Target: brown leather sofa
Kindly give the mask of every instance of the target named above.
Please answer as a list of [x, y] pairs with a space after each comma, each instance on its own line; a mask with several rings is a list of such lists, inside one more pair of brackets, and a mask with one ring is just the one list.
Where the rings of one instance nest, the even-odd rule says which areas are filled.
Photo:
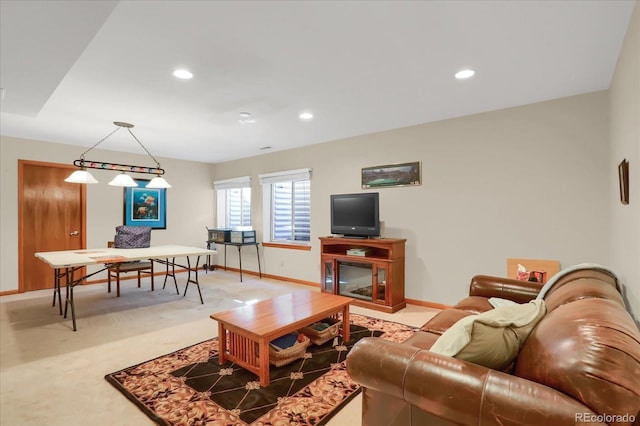
[[[546, 425], [550, 426], [587, 424], [640, 425], [640, 331], [625, 308], [615, 275], [606, 268], [578, 265], [555, 275], [544, 288], [541, 284], [487, 276], [477, 276], [472, 279], [468, 296], [450, 309], [444, 310], [429, 321], [410, 339], [400, 344], [377, 338], [365, 338], [354, 346], [347, 358], [347, 371], [363, 388], [362, 425], [370, 426], [411, 425]], [[441, 334], [461, 318], [493, 309], [488, 298], [495, 297], [525, 303], [537, 297], [542, 289], [547, 312], [524, 342], [514, 363], [505, 371], [497, 371], [451, 357], [440, 355], [428, 350]]]

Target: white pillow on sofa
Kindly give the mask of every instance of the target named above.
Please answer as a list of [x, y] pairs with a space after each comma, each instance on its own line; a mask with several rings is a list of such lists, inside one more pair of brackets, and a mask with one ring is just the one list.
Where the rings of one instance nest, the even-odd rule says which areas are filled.
[[450, 356], [487, 367], [500, 370], [509, 366], [517, 356], [521, 346], [535, 326], [544, 316], [547, 311], [543, 300], [534, 300], [528, 303], [507, 305], [476, 315], [467, 316], [458, 321], [441, 335], [429, 350], [442, 355]]
[[488, 299], [488, 301], [492, 306], [494, 308], [498, 308], [504, 306], [512, 305], [517, 304], [517, 303], [511, 300], [496, 297], [492, 297]]

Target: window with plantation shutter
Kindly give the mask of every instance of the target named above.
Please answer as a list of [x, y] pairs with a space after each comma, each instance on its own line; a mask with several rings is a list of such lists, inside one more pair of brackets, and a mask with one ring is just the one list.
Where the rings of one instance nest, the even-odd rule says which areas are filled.
[[226, 199], [226, 214], [224, 227], [231, 228], [239, 226], [251, 226], [251, 188], [241, 188], [239, 189], [230, 189], [224, 190]]
[[283, 182], [272, 184], [273, 225], [272, 230], [272, 241], [310, 241], [310, 180], [297, 181]]
[[268, 225], [264, 235], [270, 242], [277, 243], [310, 244], [311, 223], [310, 210], [310, 168], [291, 171], [258, 175], [263, 186], [265, 217], [264, 223]]
[[216, 201], [217, 207], [217, 227], [222, 228], [231, 228], [241, 226], [251, 226], [251, 181], [250, 177], [242, 177], [213, 182], [217, 193]]

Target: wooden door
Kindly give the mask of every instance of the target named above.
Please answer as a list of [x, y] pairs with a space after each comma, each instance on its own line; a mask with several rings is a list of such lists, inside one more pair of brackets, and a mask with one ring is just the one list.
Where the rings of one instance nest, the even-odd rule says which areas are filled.
[[48, 265], [34, 256], [35, 252], [80, 249], [86, 247], [86, 185], [63, 182], [65, 178], [77, 168], [70, 165], [20, 160], [18, 160], [18, 201], [19, 263], [19, 292], [30, 291], [54, 287], [53, 269]]

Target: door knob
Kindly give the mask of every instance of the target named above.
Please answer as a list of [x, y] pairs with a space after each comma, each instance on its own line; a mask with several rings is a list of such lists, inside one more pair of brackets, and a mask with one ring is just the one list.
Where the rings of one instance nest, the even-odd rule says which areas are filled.
[[78, 236], [79, 234], [79, 232], [78, 231], [74, 231], [69, 234], [71, 236]]

